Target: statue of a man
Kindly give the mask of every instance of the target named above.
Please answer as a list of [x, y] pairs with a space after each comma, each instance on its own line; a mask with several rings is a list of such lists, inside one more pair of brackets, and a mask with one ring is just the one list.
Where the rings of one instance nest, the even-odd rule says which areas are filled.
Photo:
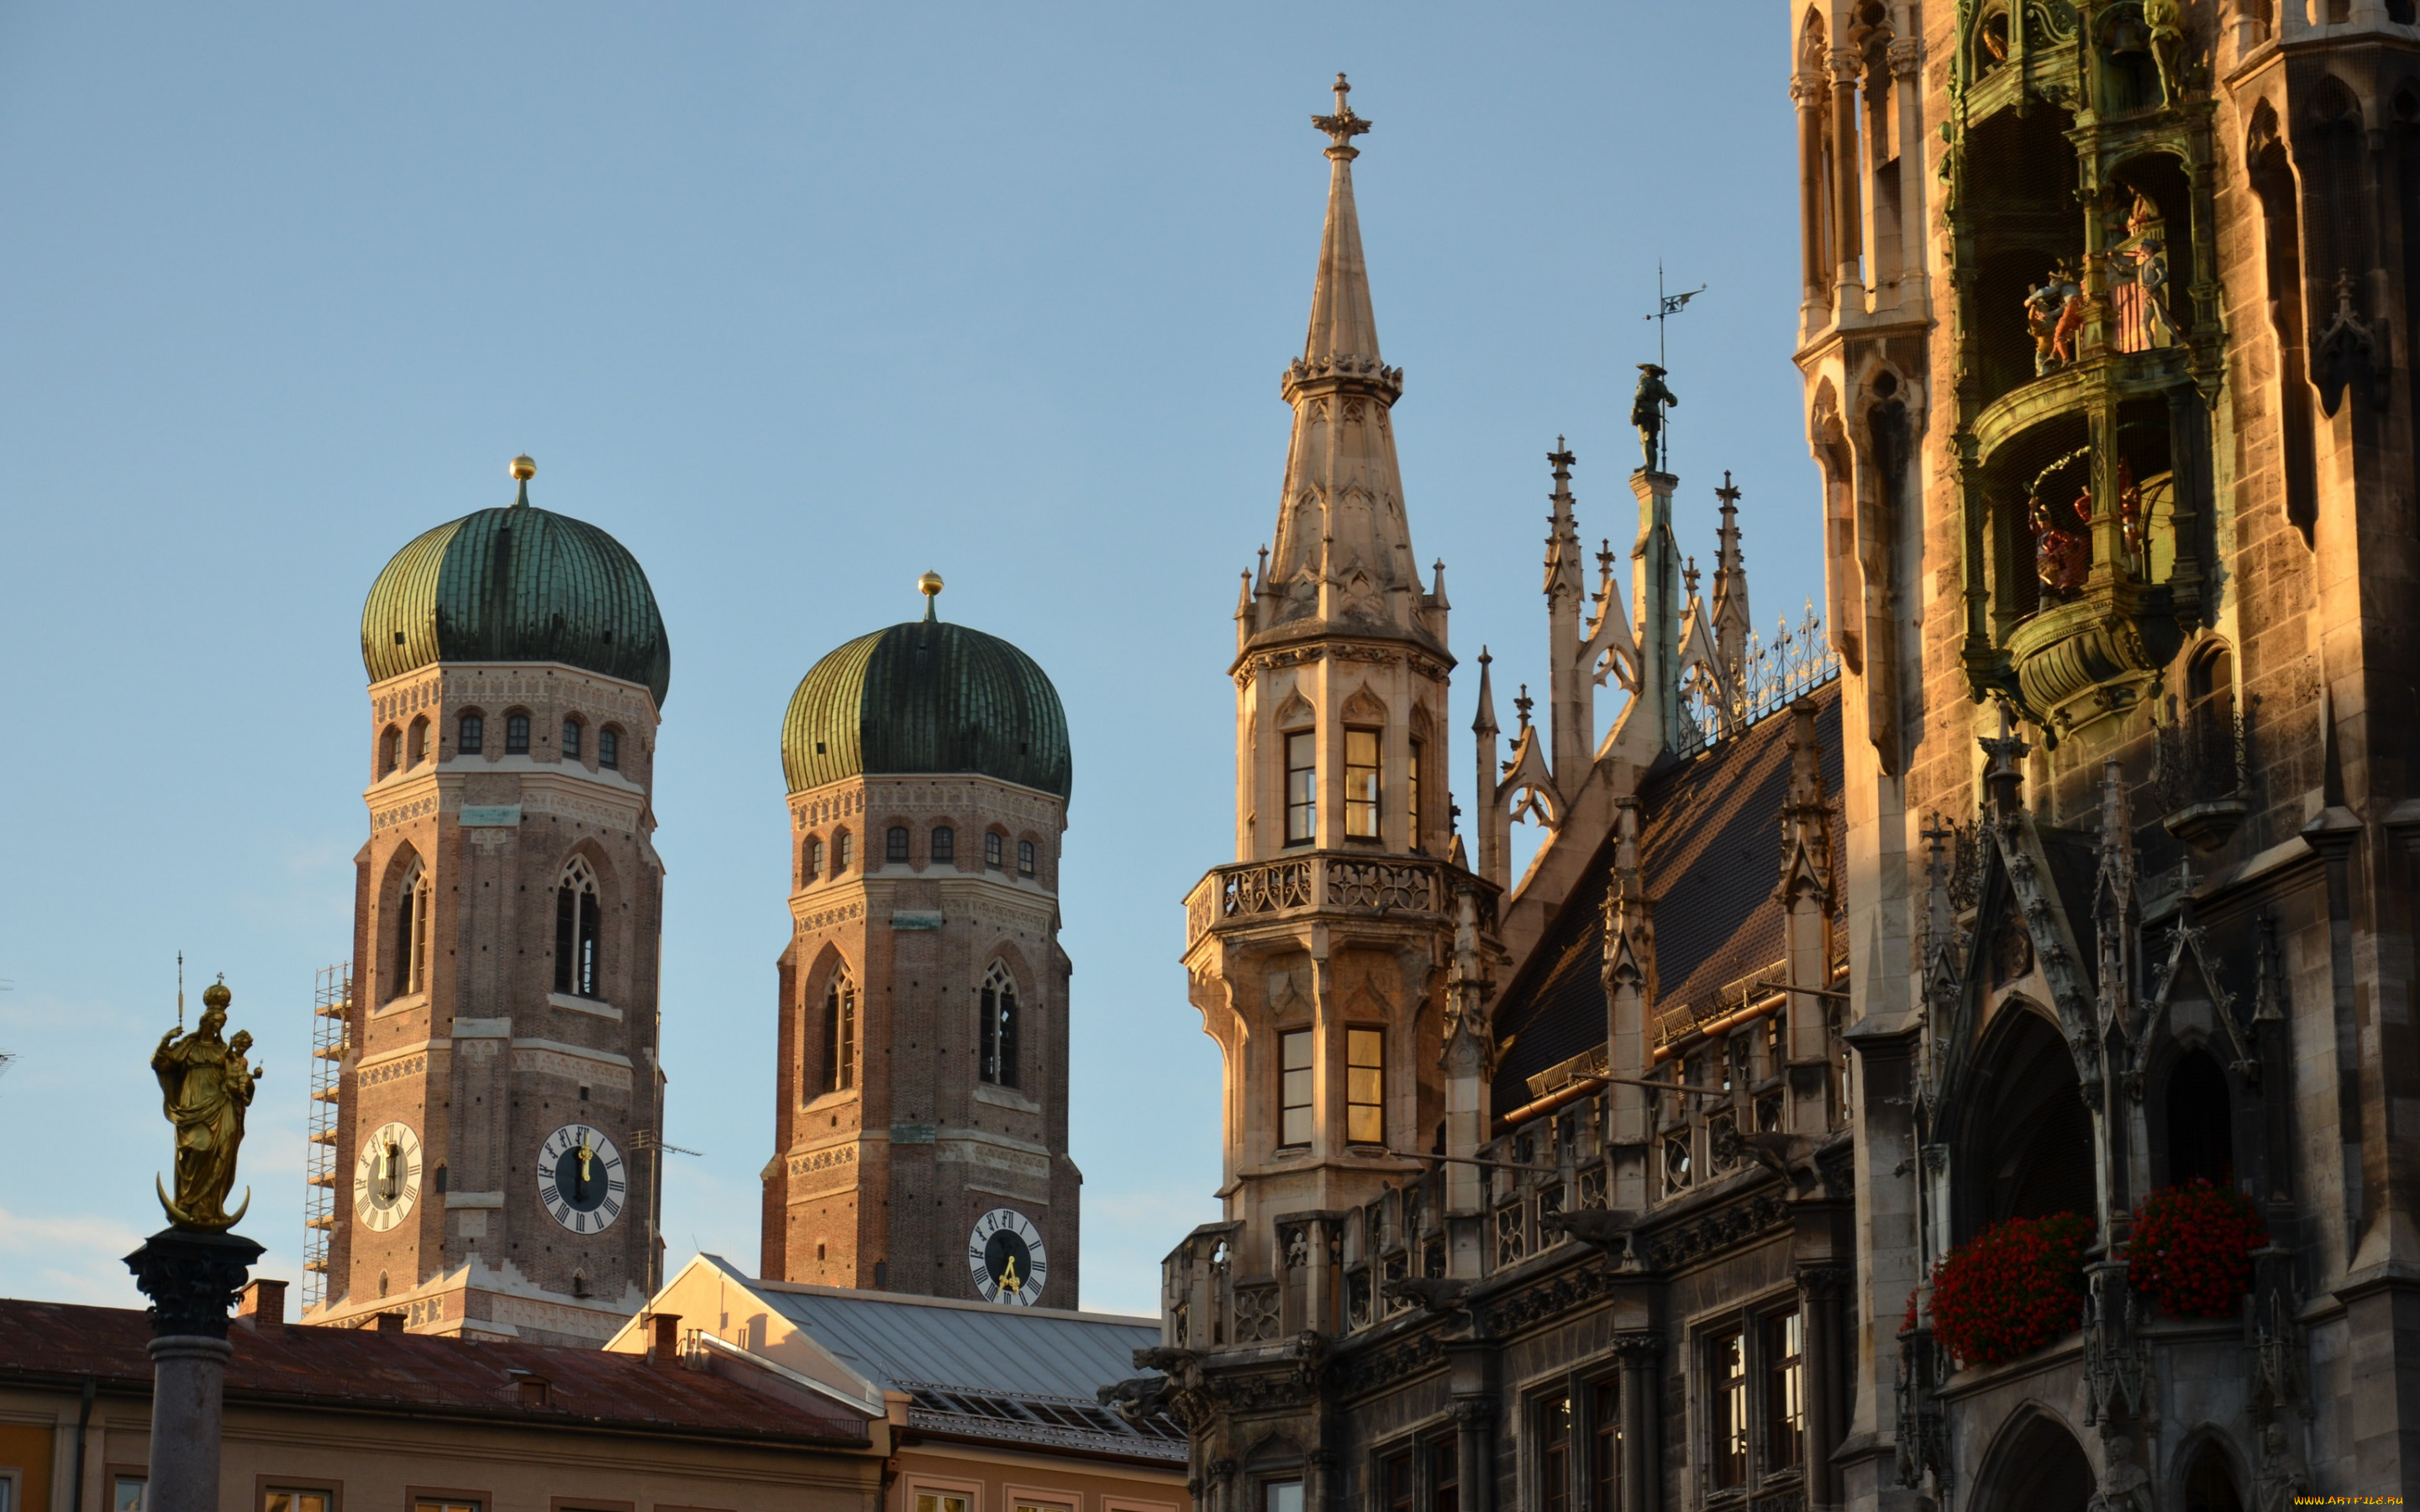
[[1641, 372], [1630, 421], [1638, 430], [1642, 446], [1645, 471], [1654, 471], [1660, 469], [1659, 440], [1664, 423], [1663, 409], [1678, 404], [1677, 398], [1663, 381], [1667, 370], [1655, 363], [1642, 363], [1637, 365]]
[[225, 1230], [241, 1218], [250, 1198], [230, 1216], [223, 1205], [232, 1189], [246, 1114], [260, 1071], [250, 1067], [243, 1053], [251, 1043], [249, 1034], [239, 1034], [233, 1047], [221, 1038], [232, 994], [219, 982], [203, 994], [204, 1011], [194, 1030], [180, 1037], [173, 1028], [163, 1037], [150, 1062], [163, 1095], [163, 1114], [177, 1130], [175, 1196], [160, 1192], [163, 1208], [176, 1227], [209, 1231]]

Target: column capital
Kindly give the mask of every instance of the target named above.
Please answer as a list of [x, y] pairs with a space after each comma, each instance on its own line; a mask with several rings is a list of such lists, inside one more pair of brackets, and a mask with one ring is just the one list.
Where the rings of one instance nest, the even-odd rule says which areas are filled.
[[1637, 1369], [1650, 1368], [1662, 1358], [1667, 1343], [1660, 1333], [1643, 1332], [1623, 1334], [1617, 1336], [1613, 1346], [1615, 1352], [1626, 1367]]
[[1849, 1265], [1834, 1262], [1801, 1263], [1795, 1267], [1796, 1278], [1803, 1297], [1809, 1301], [1834, 1301], [1845, 1296], [1853, 1281], [1853, 1272]]
[[153, 1235], [125, 1260], [140, 1290], [152, 1299], [150, 1312], [155, 1338], [177, 1336], [225, 1340], [229, 1327], [229, 1310], [240, 1298], [251, 1266], [264, 1252], [264, 1246], [240, 1235], [170, 1227]]

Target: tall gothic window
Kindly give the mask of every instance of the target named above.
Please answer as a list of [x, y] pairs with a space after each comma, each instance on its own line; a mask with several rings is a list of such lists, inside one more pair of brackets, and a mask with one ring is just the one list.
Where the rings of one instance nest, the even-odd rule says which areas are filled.
[[506, 723], [505, 750], [507, 754], [527, 754], [530, 748], [530, 717], [523, 712], [507, 715]]
[[1309, 843], [1316, 837], [1316, 746], [1314, 731], [1290, 732], [1285, 737], [1285, 765], [1286, 844]]
[[826, 842], [819, 837], [810, 839], [806, 843], [802, 880], [807, 883], [812, 883], [820, 879], [825, 870], [826, 862]]
[[1313, 1116], [1313, 1059], [1312, 1030], [1305, 1029], [1280, 1032], [1280, 1144], [1284, 1147], [1306, 1147], [1311, 1142]]
[[1568, 1394], [1558, 1393], [1539, 1404], [1539, 1505], [1542, 1512], [1569, 1512], [1572, 1503], [1571, 1493], [1572, 1403]]
[[458, 753], [462, 754], [482, 754], [484, 747], [484, 717], [477, 712], [466, 712], [460, 716], [458, 728]]
[[1020, 1008], [1015, 981], [1002, 964], [993, 964], [979, 991], [981, 1077], [986, 1082], [1011, 1088], [1017, 1086], [1019, 1017]]
[[835, 851], [834, 876], [847, 872], [853, 863], [853, 836], [847, 829], [841, 829], [836, 834], [834, 843]]
[[565, 870], [557, 888], [554, 990], [559, 993], [589, 998], [602, 997], [599, 937], [600, 899], [596, 874], [584, 857], [575, 856]]
[[1376, 839], [1379, 835], [1381, 769], [1379, 731], [1349, 728], [1345, 733], [1345, 799], [1346, 831], [1349, 838]]
[[1803, 1365], [1803, 1315], [1795, 1310], [1763, 1319], [1764, 1341], [1763, 1363], [1766, 1383], [1764, 1458], [1768, 1470], [1776, 1471], [1799, 1466], [1805, 1458], [1806, 1403]]
[[1741, 1487], [1746, 1483], [1749, 1458], [1749, 1389], [1745, 1330], [1733, 1327], [1707, 1340], [1710, 1387], [1711, 1466], [1714, 1486], [1721, 1489]]
[[382, 733], [380, 747], [379, 775], [383, 778], [397, 770], [401, 763], [401, 731], [391, 726]]
[[1423, 841], [1421, 799], [1421, 774], [1424, 742], [1416, 738], [1410, 742], [1406, 776], [1406, 829], [1409, 849], [1416, 852], [1421, 850]]
[[428, 719], [425, 716], [414, 718], [410, 727], [407, 741], [407, 755], [408, 764], [415, 766], [427, 759]]
[[1595, 1491], [1592, 1505], [1596, 1512], [1619, 1512], [1623, 1504], [1621, 1498], [1623, 1442], [1618, 1386], [1610, 1381], [1596, 1384], [1590, 1393], [1591, 1403], [1590, 1475]]
[[856, 1035], [856, 995], [853, 981], [845, 968], [835, 971], [828, 987], [824, 1005], [822, 1088], [828, 1092], [850, 1089], [855, 1084]]
[[1357, 1144], [1379, 1145], [1385, 1144], [1383, 1093], [1383, 1031], [1373, 1028], [1347, 1028], [1348, 1083], [1347, 1103], [1348, 1141]]
[[427, 991], [427, 949], [431, 888], [424, 865], [416, 858], [407, 871], [399, 892], [394, 976], [390, 998]]

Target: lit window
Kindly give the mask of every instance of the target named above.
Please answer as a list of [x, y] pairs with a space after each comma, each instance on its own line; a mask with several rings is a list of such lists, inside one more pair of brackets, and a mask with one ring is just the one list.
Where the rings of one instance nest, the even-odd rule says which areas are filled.
[[484, 1512], [483, 1503], [473, 1500], [464, 1500], [451, 1497], [440, 1498], [424, 1498], [414, 1500], [414, 1512]]
[[1663, 1139], [1663, 1188], [1668, 1196], [1684, 1190], [1691, 1184], [1693, 1178], [1690, 1139], [1684, 1131]]
[[1281, 1145], [1289, 1147], [1307, 1146], [1311, 1142], [1313, 1108], [1312, 1030], [1283, 1031], [1280, 1037], [1281, 1062]]
[[1745, 1332], [1733, 1328], [1708, 1340], [1713, 1478], [1714, 1487], [1728, 1489], [1745, 1485], [1748, 1466], [1748, 1408], [1749, 1393]]
[[909, 831], [904, 826], [893, 825], [889, 828], [886, 835], [886, 862], [907, 862], [909, 858]]
[[268, 1489], [263, 1493], [263, 1512], [330, 1512], [331, 1494], [324, 1489]]
[[1347, 1119], [1349, 1142], [1380, 1146], [1385, 1142], [1383, 1106], [1383, 1032], [1376, 1029], [1351, 1028], [1347, 1030], [1348, 1060]]
[[1765, 1455], [1769, 1470], [1794, 1468], [1803, 1462], [1806, 1416], [1803, 1366], [1803, 1316], [1796, 1310], [1763, 1320], [1763, 1363], [1766, 1379]]
[[379, 776], [388, 776], [399, 768], [401, 757], [401, 732], [394, 727], [389, 727], [380, 737]]
[[824, 1008], [824, 1060], [823, 1089], [829, 1091], [845, 1090], [853, 1087], [856, 1043], [855, 995], [853, 982], [845, 970], [836, 972], [828, 988]]
[[845, 829], [838, 832], [835, 838], [835, 859], [833, 871], [834, 876], [847, 872], [853, 863], [853, 835]]
[[1036, 865], [1035, 844], [1030, 841], [1019, 841], [1017, 846], [1017, 870], [1020, 875], [1031, 877], [1035, 874]]
[[562, 727], [562, 754], [567, 758], [576, 758], [582, 755], [582, 726], [576, 718], [566, 718]]
[[1593, 1506], [1599, 1512], [1617, 1512], [1621, 1506], [1621, 1465], [1623, 1443], [1618, 1388], [1614, 1382], [1608, 1381], [1595, 1386], [1590, 1394], [1592, 1403], [1590, 1475], [1594, 1489]]
[[1572, 1412], [1569, 1396], [1559, 1393], [1542, 1402], [1539, 1408], [1539, 1512], [1567, 1512], [1571, 1504], [1570, 1467], [1572, 1437]]
[[407, 748], [408, 764], [415, 766], [427, 758], [427, 750], [428, 724], [426, 717], [414, 718], [410, 728]]
[[483, 754], [484, 732], [484, 717], [476, 713], [465, 713], [460, 717], [458, 725], [458, 752], [463, 754]]
[[951, 826], [943, 825], [935, 827], [931, 836], [931, 859], [935, 862], [954, 862], [954, 832]]
[[969, 1512], [970, 1501], [965, 1495], [919, 1491], [915, 1497], [916, 1512]]
[[1421, 774], [1424, 742], [1415, 739], [1410, 742], [1406, 777], [1406, 826], [1409, 849], [1416, 852], [1422, 849], [1423, 841], [1421, 798]]
[[1303, 1482], [1298, 1481], [1267, 1483], [1264, 1487], [1264, 1512], [1304, 1512], [1305, 1505]]
[[562, 875], [557, 890], [554, 992], [593, 999], [602, 997], [599, 933], [601, 908], [596, 875], [584, 857], [574, 857]]
[[1017, 1086], [1019, 1002], [1015, 983], [1003, 965], [994, 963], [979, 992], [980, 1033], [980, 1073], [985, 1082], [1010, 1088]]
[[515, 714], [507, 716], [506, 740], [506, 754], [526, 754], [530, 748], [530, 719], [526, 714]]
[[618, 768], [619, 732], [613, 727], [600, 730], [598, 737], [598, 761], [601, 767], [611, 769]]
[[1307, 731], [1289, 733], [1285, 738], [1285, 758], [1286, 842], [1290, 844], [1311, 842], [1316, 837], [1316, 756], [1314, 733]]
[[405, 875], [398, 901], [396, 966], [392, 997], [427, 991], [427, 940], [430, 919], [430, 886], [423, 864], [415, 858]]
[[1003, 853], [1003, 837], [997, 832], [986, 832], [985, 839], [985, 860], [987, 866], [997, 868], [1002, 866]]
[[147, 1477], [141, 1476], [121, 1474], [114, 1477], [112, 1504], [113, 1512], [143, 1512], [146, 1501]]
[[1375, 731], [1348, 729], [1345, 733], [1345, 806], [1347, 837], [1373, 839], [1379, 836], [1380, 733]]

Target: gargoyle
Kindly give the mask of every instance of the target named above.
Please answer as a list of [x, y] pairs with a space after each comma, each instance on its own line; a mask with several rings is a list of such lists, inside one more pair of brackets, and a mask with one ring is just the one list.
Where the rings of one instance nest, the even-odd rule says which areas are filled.
[[1386, 1281], [1381, 1288], [1383, 1297], [1388, 1301], [1407, 1300], [1417, 1303], [1425, 1312], [1441, 1313], [1464, 1309], [1468, 1284], [1466, 1280], [1426, 1277], [1408, 1277]]
[[1587, 1243], [1618, 1259], [1626, 1259], [1630, 1254], [1630, 1237], [1636, 1222], [1634, 1214], [1585, 1209], [1556, 1213], [1541, 1218], [1542, 1227], [1560, 1232]]
[[1715, 1155], [1725, 1160], [1746, 1157], [1779, 1178], [1794, 1196], [1810, 1196], [1823, 1181], [1812, 1159], [1817, 1141], [1809, 1135], [1765, 1132], [1751, 1132], [1744, 1134], [1726, 1133], [1716, 1140]]
[[1098, 1400], [1130, 1423], [1141, 1427], [1150, 1417], [1168, 1413], [1168, 1396], [1172, 1383], [1164, 1374], [1129, 1379], [1099, 1387], [1096, 1394]]

